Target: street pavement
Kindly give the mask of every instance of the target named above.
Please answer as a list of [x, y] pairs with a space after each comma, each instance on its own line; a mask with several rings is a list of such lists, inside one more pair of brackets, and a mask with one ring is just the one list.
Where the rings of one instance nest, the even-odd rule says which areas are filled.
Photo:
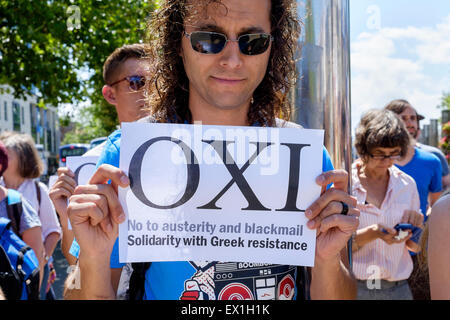
[[64, 282], [67, 276], [68, 264], [64, 256], [61, 251], [60, 242], [59, 242], [53, 254], [54, 266], [57, 276], [56, 280], [52, 286], [56, 296], [56, 299], [61, 300], [63, 299], [63, 294]]

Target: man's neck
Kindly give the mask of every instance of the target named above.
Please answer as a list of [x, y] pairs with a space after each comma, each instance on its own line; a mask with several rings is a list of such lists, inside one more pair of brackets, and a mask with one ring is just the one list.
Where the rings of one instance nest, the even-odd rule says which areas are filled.
[[210, 105], [204, 101], [190, 97], [189, 102], [189, 108], [191, 112], [192, 116], [192, 123], [200, 123], [204, 125], [211, 125], [234, 126], [248, 126], [248, 111], [250, 107], [250, 102], [249, 102], [241, 107], [230, 109], [221, 109]]

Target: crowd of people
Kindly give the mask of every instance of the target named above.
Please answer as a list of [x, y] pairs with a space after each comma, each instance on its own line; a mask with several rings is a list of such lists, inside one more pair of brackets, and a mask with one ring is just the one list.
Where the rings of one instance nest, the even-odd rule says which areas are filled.
[[[396, 100], [363, 115], [356, 130], [355, 145], [358, 155], [349, 172], [334, 169], [328, 155], [324, 149], [323, 172], [315, 182], [324, 188], [319, 198], [305, 210], [309, 228], [317, 230], [315, 264], [312, 268], [296, 269], [297, 299], [406, 299], [450, 299], [450, 252], [446, 246], [450, 241], [450, 176], [447, 162], [438, 149], [418, 143], [421, 116], [407, 100]], [[285, 127], [301, 127], [289, 121], [289, 102], [286, 96], [296, 78], [294, 58], [300, 28], [294, 7], [296, 1], [249, 0], [244, 8], [236, 0], [197, 2], [181, 1], [162, 1], [160, 10], [153, 16], [148, 32], [155, 36], [150, 44], [126, 45], [114, 51], [104, 64], [104, 98], [116, 108], [119, 122], [170, 123], [201, 123], [205, 125]], [[117, 194], [117, 186], [126, 187], [130, 184], [129, 178], [119, 168], [121, 128], [109, 135], [106, 142], [87, 154], [99, 156], [96, 171], [87, 185], [77, 185], [72, 171], [66, 167], [58, 169], [58, 179], [49, 190], [41, 183], [35, 182], [40, 175], [42, 165], [31, 137], [25, 134], [5, 133], [0, 136], [0, 217], [9, 218], [6, 202], [9, 189], [21, 192], [23, 209], [15, 232], [36, 253], [40, 274], [40, 299], [54, 299], [52, 255], [58, 242], [69, 265], [74, 266], [66, 281], [64, 299], [179, 299], [186, 295], [185, 283], [201, 276], [189, 261], [125, 265], [118, 260], [118, 226], [126, 219]], [[266, 266], [279, 280], [290, 273], [291, 266], [277, 266], [273, 268]], [[346, 249], [350, 240], [352, 244], [352, 260], [348, 256]], [[207, 292], [208, 299], [218, 299], [213, 289]], [[7, 298], [9, 288], [2, 288]], [[346, 190], [350, 178], [352, 189]]]

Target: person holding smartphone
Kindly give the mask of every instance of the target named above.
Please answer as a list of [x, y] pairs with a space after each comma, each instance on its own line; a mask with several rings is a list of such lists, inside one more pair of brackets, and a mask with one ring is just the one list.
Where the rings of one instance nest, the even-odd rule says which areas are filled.
[[420, 202], [416, 184], [411, 177], [394, 166], [394, 161], [405, 155], [409, 142], [408, 132], [401, 120], [393, 112], [386, 110], [374, 110], [364, 114], [356, 131], [356, 137], [355, 146], [360, 158], [352, 164], [352, 193], [357, 199], [360, 212], [360, 224], [358, 230], [353, 236], [353, 270], [358, 281], [358, 299], [365, 300], [403, 299], [412, 301], [412, 295], [407, 281], [413, 269], [413, 264], [408, 250], [419, 251], [418, 245], [410, 239], [412, 235], [411, 230], [406, 234], [396, 230], [395, 226], [400, 223], [407, 223], [417, 227], [422, 227], [423, 216], [420, 212]]

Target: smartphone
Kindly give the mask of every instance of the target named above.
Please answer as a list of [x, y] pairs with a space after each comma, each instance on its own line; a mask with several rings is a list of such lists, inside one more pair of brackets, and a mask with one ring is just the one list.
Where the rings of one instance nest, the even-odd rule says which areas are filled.
[[421, 228], [414, 226], [411, 224], [403, 223], [399, 223], [393, 228], [396, 229], [398, 231], [403, 230], [403, 231], [407, 230], [411, 230], [412, 232], [412, 237], [409, 239], [416, 243], [418, 243], [420, 238], [420, 236], [423, 230]]
[[[403, 231], [410, 230], [411, 230], [413, 235], [411, 235], [413, 236], [409, 239], [416, 243], [418, 243], [420, 236], [422, 232], [422, 229], [411, 224], [405, 223], [399, 223], [393, 228], [398, 231], [403, 230]], [[382, 231], [383, 232], [388, 235], [388, 231], [387, 230], [383, 228]]]

